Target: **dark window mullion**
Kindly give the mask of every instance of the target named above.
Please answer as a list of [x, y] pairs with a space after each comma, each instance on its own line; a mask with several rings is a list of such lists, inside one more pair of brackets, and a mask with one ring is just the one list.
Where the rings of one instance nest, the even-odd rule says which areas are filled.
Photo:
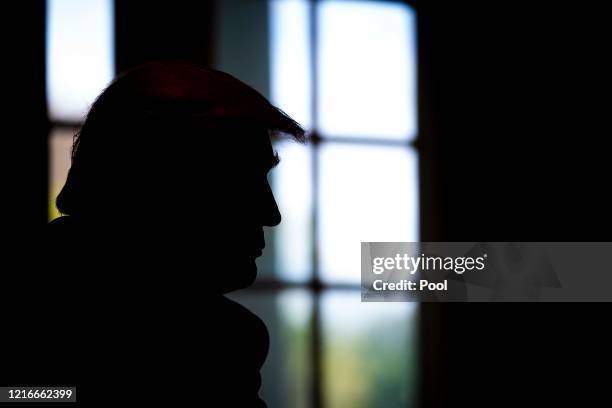
[[380, 139], [369, 137], [342, 137], [326, 135], [316, 134], [313, 133], [318, 144], [325, 143], [333, 143], [355, 145], [389, 146], [391, 147], [406, 148], [418, 148], [417, 138], [409, 141], [405, 140]]
[[313, 131], [311, 137], [313, 151], [311, 156], [312, 180], [312, 247], [312, 262], [313, 268], [311, 278], [311, 286], [313, 290], [312, 318], [311, 323], [311, 351], [312, 355], [311, 388], [312, 407], [317, 408], [323, 407], [322, 392], [324, 380], [322, 353], [322, 330], [320, 297], [321, 293], [321, 285], [318, 255], [319, 251], [317, 247], [318, 239], [319, 199], [319, 140], [317, 136], [318, 120], [318, 74], [317, 70], [318, 62], [318, 25], [317, 16], [318, 0], [311, 0], [309, 4], [310, 58], [311, 92], [311, 124]]

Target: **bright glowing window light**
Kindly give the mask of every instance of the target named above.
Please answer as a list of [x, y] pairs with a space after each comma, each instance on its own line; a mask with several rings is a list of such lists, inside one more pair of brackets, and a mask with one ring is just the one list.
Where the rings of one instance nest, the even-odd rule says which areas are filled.
[[311, 213], [312, 215], [311, 166], [311, 148], [289, 140], [275, 143], [275, 148], [279, 154], [281, 161], [277, 168], [273, 170], [273, 185], [274, 193], [282, 218], [281, 223], [275, 228], [276, 240], [276, 263], [275, 268], [283, 279], [294, 281], [303, 281], [307, 280], [312, 269], [311, 255], [312, 251]]
[[[321, 310], [323, 339], [322, 344], [322, 365], [324, 374], [323, 393], [325, 406], [361, 406], [410, 407], [418, 405], [415, 397], [417, 373], [415, 342], [418, 334], [416, 323], [417, 304], [404, 302], [378, 302], [362, 303], [359, 291], [338, 291], [333, 290], [324, 292], [321, 297]], [[347, 377], [351, 378], [350, 382], [345, 381]]]
[[367, 1], [324, 1], [319, 2], [318, 13], [318, 92], [319, 96], [318, 123], [322, 134], [328, 136], [338, 136], [382, 138], [397, 140], [409, 140], [415, 137], [417, 128], [416, 117], [416, 68], [415, 15], [413, 9], [405, 4]]
[[113, 0], [47, 0], [47, 89], [49, 112], [52, 119], [63, 121], [79, 121], [83, 119], [91, 104], [112, 78], [114, 73], [113, 19]]
[[273, 103], [279, 107], [306, 128], [310, 128], [312, 123], [311, 100], [310, 60], [309, 55], [310, 46], [309, 35], [308, 2], [304, 0], [271, 0], [270, 5], [271, 75], [271, 94]]
[[418, 164], [416, 153], [411, 149], [383, 146], [331, 144], [321, 145], [320, 170], [319, 207], [320, 211], [318, 236], [321, 276], [324, 280], [337, 282], [356, 283], [360, 282], [360, 243], [380, 241], [385, 242], [411, 242], [418, 241]]

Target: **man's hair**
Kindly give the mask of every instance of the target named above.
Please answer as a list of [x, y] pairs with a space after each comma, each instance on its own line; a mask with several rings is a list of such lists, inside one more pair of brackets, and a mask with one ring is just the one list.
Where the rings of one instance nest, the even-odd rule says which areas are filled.
[[[148, 138], [151, 133], [160, 133], [160, 128], [172, 129], [186, 123], [195, 124], [203, 128], [221, 124], [235, 125], [268, 130], [270, 134], [287, 134], [301, 142], [305, 142], [305, 133], [301, 126], [255, 90], [227, 73], [201, 67], [187, 61], [160, 61], [145, 64], [131, 69], [116, 78], [99, 96], [93, 104], [80, 130], [75, 136], [72, 151], [72, 163], [67, 180], [56, 201], [57, 208], [62, 214], [76, 215], [91, 203], [92, 196], [102, 196], [96, 190], [104, 189], [100, 181], [105, 178], [104, 173], [112, 169], [117, 173], [132, 171], [132, 167], [121, 164], [129, 163], [135, 150], [152, 141]], [[170, 144], [181, 144], [183, 140], [171, 140]], [[106, 188], [113, 180], [106, 180]], [[121, 162], [122, 154], [127, 161]]]

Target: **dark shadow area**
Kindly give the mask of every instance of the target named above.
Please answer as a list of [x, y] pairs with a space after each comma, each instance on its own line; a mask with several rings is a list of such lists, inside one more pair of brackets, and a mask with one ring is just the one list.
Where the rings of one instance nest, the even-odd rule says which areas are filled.
[[[610, 199], [606, 191], [609, 170], [608, 125], [601, 91], [606, 44], [609, 34], [602, 7], [574, 3], [566, 6], [549, 2], [494, 3], [490, 2], [463, 2], [451, 4], [434, 1], [418, 1], [421, 90], [422, 174], [429, 174], [422, 197], [423, 240], [454, 241], [609, 241], [611, 228]], [[609, 367], [612, 362], [608, 344], [611, 340], [607, 324], [609, 304], [426, 304], [422, 310], [423, 406], [514, 406], [595, 405], [607, 395], [597, 368]]]

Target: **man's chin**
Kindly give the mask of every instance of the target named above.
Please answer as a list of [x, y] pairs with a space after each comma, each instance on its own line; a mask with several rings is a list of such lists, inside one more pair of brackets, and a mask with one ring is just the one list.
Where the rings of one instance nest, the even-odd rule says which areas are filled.
[[227, 293], [248, 287], [254, 283], [257, 276], [257, 267], [254, 259], [247, 262], [233, 263], [230, 268], [226, 268], [222, 271], [218, 272], [222, 291], [222, 293]]

